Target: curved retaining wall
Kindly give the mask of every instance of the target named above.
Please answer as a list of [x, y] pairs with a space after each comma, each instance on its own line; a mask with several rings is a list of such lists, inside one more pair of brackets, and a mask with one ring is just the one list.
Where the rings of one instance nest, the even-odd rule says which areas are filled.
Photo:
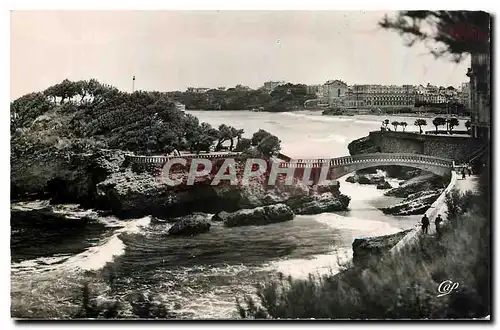
[[[449, 192], [455, 187], [457, 179], [457, 174], [455, 171], [451, 171], [451, 178], [450, 182], [446, 188], [442, 193], [425, 213], [431, 222], [433, 221], [437, 214], [441, 214], [444, 220], [442, 225], [445, 225], [446, 221], [446, 215], [447, 207], [445, 202], [446, 198], [446, 194]], [[400, 240], [389, 252], [392, 254], [398, 253], [401, 249], [409, 244], [412, 244], [419, 240], [420, 235], [421, 227], [418, 223], [415, 228]]]

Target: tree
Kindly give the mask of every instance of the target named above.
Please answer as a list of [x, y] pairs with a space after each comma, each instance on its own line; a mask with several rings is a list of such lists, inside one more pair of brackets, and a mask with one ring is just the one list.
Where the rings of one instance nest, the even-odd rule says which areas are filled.
[[421, 135], [423, 133], [422, 126], [426, 126], [427, 124], [426, 120], [424, 119], [419, 119], [415, 120], [414, 124], [415, 126], [419, 126], [419, 131]]
[[459, 125], [459, 122], [457, 118], [449, 118], [451, 119], [447, 119], [447, 121], [449, 128], [450, 134], [451, 132], [452, 131], [454, 127]]
[[[239, 130], [231, 126], [230, 127], [230, 145], [229, 150], [232, 151], [234, 146], [234, 139], [237, 138], [239, 142], [239, 139], [241, 138], [241, 134], [243, 134], [239, 132], [244, 130]], [[239, 135], [240, 137], [238, 137]]]
[[218, 141], [216, 146], [214, 150], [218, 151], [222, 148], [222, 144], [226, 141], [230, 140], [232, 136], [232, 132], [231, 127], [227, 126], [229, 125], [221, 124], [219, 127]]
[[469, 120], [468, 119], [465, 123], [465, 126], [467, 130], [468, 131], [470, 132], [471, 125], [471, 121]]
[[238, 152], [242, 152], [248, 150], [251, 146], [251, 139], [245, 138], [241, 138], [238, 142], [234, 150], [234, 151]]
[[391, 124], [393, 125], [395, 131], [397, 131], [397, 127], [401, 124], [397, 121], [393, 121]]
[[262, 139], [256, 147], [258, 151], [260, 151], [264, 156], [269, 157], [270, 157], [276, 154], [281, 150], [281, 146], [280, 145], [281, 141], [275, 136], [271, 134], [270, 134], [263, 139]]
[[444, 55], [449, 55], [456, 62], [460, 62], [467, 54], [478, 53], [489, 53], [490, 45], [489, 39], [490, 23], [490, 14], [482, 11], [422, 11], [400, 11], [394, 17], [390, 18], [386, 15], [378, 24], [383, 28], [392, 30], [397, 32], [405, 38], [407, 42], [407, 46], [411, 46], [418, 42], [424, 43], [435, 57], [440, 57]]
[[256, 146], [265, 138], [271, 135], [272, 134], [262, 129], [258, 129], [260, 130], [256, 132], [252, 135], [251, 142], [252, 146]]
[[386, 130], [387, 129], [387, 125], [388, 126], [390, 122], [389, 119], [385, 119], [383, 122], [385, 126]]
[[402, 127], [403, 131], [404, 132], [408, 124], [406, 123], [408, 122], [401, 122], [399, 123]]
[[444, 126], [446, 123], [446, 119], [442, 117], [437, 117], [432, 120], [433, 125], [436, 127], [436, 135], [438, 132], [438, 126]]

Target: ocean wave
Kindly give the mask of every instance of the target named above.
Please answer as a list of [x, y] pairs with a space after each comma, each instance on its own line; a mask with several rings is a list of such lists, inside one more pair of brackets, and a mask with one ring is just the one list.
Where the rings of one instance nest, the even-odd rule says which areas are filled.
[[21, 211], [25, 211], [40, 210], [46, 208], [50, 206], [50, 200], [34, 200], [36, 201], [21, 202], [11, 203], [11, 208], [12, 210]]
[[141, 233], [150, 224], [151, 218], [148, 217], [132, 220], [126, 222], [109, 237], [104, 239], [98, 244], [89, 248], [83, 252], [72, 256], [67, 255], [63, 256], [45, 257], [22, 261], [11, 266], [13, 272], [27, 271], [38, 272], [42, 272], [58, 270], [62, 269], [67, 270], [98, 270], [102, 268], [109, 262], [111, 262], [117, 257], [124, 254], [126, 246], [119, 236], [122, 234], [134, 234]]
[[319, 214], [314, 217], [315, 220], [330, 227], [329, 228], [355, 230], [353, 231], [365, 233], [367, 234], [362, 236], [380, 236], [392, 234], [396, 233], [401, 231], [401, 229], [396, 227], [391, 226], [391, 224], [384, 221], [371, 220], [365, 219], [356, 218], [351, 216], [348, 217], [339, 215], [332, 213], [322, 213], [324, 214]]
[[291, 276], [294, 278], [303, 279], [307, 279], [310, 274], [315, 275], [333, 275], [339, 272], [341, 265], [351, 260], [352, 258], [352, 249], [349, 247], [337, 247], [334, 251], [328, 254], [316, 255], [309, 259], [286, 259], [272, 262], [262, 268], [265, 270], [278, 272], [283, 274], [286, 276]]
[[327, 116], [317, 115], [298, 113], [288, 112], [286, 112], [282, 115], [298, 118], [297, 119], [303, 118], [311, 121], [324, 122], [353, 122], [356, 120], [351, 117], [345, 117], [337, 116], [339, 117]]

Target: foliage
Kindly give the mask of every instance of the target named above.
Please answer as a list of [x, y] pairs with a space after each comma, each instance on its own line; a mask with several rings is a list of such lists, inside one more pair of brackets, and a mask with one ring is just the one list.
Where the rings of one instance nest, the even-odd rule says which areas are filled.
[[397, 127], [401, 124], [397, 121], [393, 121], [391, 124], [393, 125], [395, 131], [397, 131]]
[[415, 126], [419, 126], [420, 134], [424, 133], [423, 132], [422, 127], [420, 126], [425, 126], [427, 125], [427, 121], [424, 119], [419, 119], [415, 120], [414, 124]]
[[[168, 93], [138, 91], [130, 94], [122, 92], [111, 86], [103, 84], [94, 79], [73, 82], [66, 79], [60, 83], [49, 87], [41, 93], [32, 93], [21, 97], [11, 103], [11, 133], [14, 156], [26, 152], [35, 144], [43, 145], [58, 144], [61, 139], [71, 141], [87, 141], [83, 144], [79, 142], [77, 149], [86, 145], [98, 145], [103, 148], [121, 149], [143, 154], [163, 154], [183, 150], [194, 152], [210, 151], [213, 144], [217, 141], [216, 150], [221, 150], [224, 142], [229, 141], [231, 150], [242, 138], [244, 130], [221, 124], [218, 130], [205, 123], [200, 123], [196, 117], [178, 110]], [[229, 93], [250, 92], [241, 86]]]
[[436, 134], [438, 131], [438, 126], [444, 126], [446, 123], [446, 119], [442, 117], [435, 117], [432, 122], [433, 124], [436, 128]]
[[278, 153], [281, 149], [280, 145], [281, 141], [277, 137], [266, 131], [262, 129], [254, 133], [251, 140], [251, 145], [257, 147], [255, 148], [265, 156], [269, 157]]
[[408, 124], [406, 123], [408, 122], [403, 122], [405, 121], [401, 122], [400, 121], [399, 125], [402, 126], [403, 130], [404, 132]]
[[285, 111], [294, 108], [301, 108], [306, 100], [316, 98], [315, 95], [308, 94], [306, 86], [301, 84], [292, 84], [288, 84], [277, 87], [270, 93], [262, 89], [254, 90], [238, 85], [233, 88], [229, 88], [226, 90], [210, 89], [205, 93], [181, 92], [174, 92], [168, 93], [169, 97], [186, 105], [186, 109], [203, 110], [246, 110], [263, 107], [266, 111]]
[[406, 38], [406, 42], [408, 46], [412, 46], [417, 42], [423, 42], [429, 49], [430, 53], [437, 57], [445, 55], [451, 56], [454, 61], [459, 62], [468, 54], [475, 53], [488, 53], [490, 46], [489, 42], [490, 22], [490, 14], [482, 11], [427, 11], [420, 10], [416, 11], [400, 11], [394, 17], [390, 18], [386, 15], [379, 25], [383, 28], [395, 31]]
[[252, 141], [253, 140], [246, 138], [241, 138], [234, 150], [234, 151], [239, 152], [241, 152], [249, 149], [250, 147], [251, 149]]
[[459, 120], [456, 118], [450, 118], [446, 120], [448, 121], [447, 122], [450, 132], [452, 131], [454, 127], [459, 125]]
[[463, 194], [457, 189], [453, 189], [446, 194], [445, 202], [447, 206], [447, 220], [454, 226], [458, 225], [454, 222], [460, 214], [465, 213], [472, 209], [474, 201], [474, 195], [469, 191]]
[[471, 126], [471, 122], [472, 121], [468, 120], [465, 122], [465, 126], [468, 131], [470, 131]]

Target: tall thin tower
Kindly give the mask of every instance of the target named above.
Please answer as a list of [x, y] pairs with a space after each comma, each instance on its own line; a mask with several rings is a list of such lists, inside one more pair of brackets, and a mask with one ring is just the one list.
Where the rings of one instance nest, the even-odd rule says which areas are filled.
[[135, 76], [134, 74], [132, 81], [133, 79], [132, 84], [132, 93], [134, 93], [135, 87]]

